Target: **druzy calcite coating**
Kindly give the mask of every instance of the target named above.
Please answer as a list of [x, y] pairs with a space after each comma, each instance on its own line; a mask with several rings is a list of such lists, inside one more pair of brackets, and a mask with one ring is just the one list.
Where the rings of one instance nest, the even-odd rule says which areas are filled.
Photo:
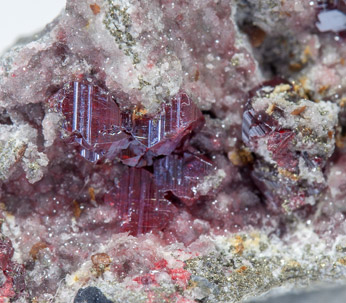
[[129, 232], [133, 235], [137, 235], [153, 231], [162, 230], [169, 222], [172, 215], [175, 211], [175, 207], [167, 200], [164, 197], [163, 193], [159, 191], [154, 181], [153, 175], [145, 169], [139, 168], [129, 168], [114, 189], [105, 195], [105, 203], [113, 207], [118, 217], [119, 221], [118, 232]]
[[69, 139], [81, 146], [81, 155], [88, 160], [94, 162], [104, 157], [111, 159], [118, 159], [125, 164], [131, 166], [142, 166], [151, 165], [153, 157], [163, 155], [168, 155], [183, 144], [193, 131], [197, 131], [204, 125], [204, 117], [199, 109], [185, 93], [180, 93], [168, 102], [163, 104], [160, 111], [155, 115], [144, 114], [143, 111], [135, 109], [131, 112], [127, 111], [120, 111], [119, 107], [115, 101], [108, 92], [95, 84], [75, 81], [67, 84], [50, 99], [50, 103], [64, 116], [63, 128], [69, 135]]
[[[323, 170], [327, 160], [333, 153], [335, 140], [334, 139], [335, 128], [337, 121], [337, 108], [329, 102], [316, 102], [307, 100], [305, 96], [301, 96], [294, 90], [294, 86], [284, 81], [280, 82], [268, 82], [252, 92], [243, 117], [243, 129], [242, 133], [243, 141], [257, 156], [252, 175], [254, 181], [267, 199], [268, 206], [274, 211], [291, 211], [307, 204], [314, 204], [318, 196], [326, 186]], [[313, 115], [314, 119], [308, 118]]]

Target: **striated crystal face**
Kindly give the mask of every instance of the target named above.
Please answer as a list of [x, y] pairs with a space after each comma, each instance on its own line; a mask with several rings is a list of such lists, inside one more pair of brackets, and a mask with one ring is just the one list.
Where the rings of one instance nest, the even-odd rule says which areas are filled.
[[167, 104], [163, 104], [160, 112], [153, 116], [147, 115], [140, 111], [129, 112], [121, 111], [108, 92], [98, 86], [81, 82], [71, 82], [67, 84], [50, 99], [50, 103], [58, 109], [64, 116], [63, 126], [70, 136], [71, 140], [82, 147], [81, 155], [88, 160], [94, 162], [104, 156], [111, 159], [117, 158], [125, 164], [131, 166], [142, 166], [151, 165], [153, 156], [168, 155], [183, 144], [193, 131], [199, 130], [204, 125], [204, 118], [201, 112], [185, 93], [181, 93], [176, 96]]
[[265, 121], [265, 118], [268, 118], [268, 116], [262, 114], [256, 115], [254, 109], [250, 108], [245, 111], [243, 115], [242, 130], [242, 138], [243, 142], [247, 145], [252, 144], [255, 139], [258, 138], [263, 137], [271, 132], [274, 127], [270, 125], [275, 123], [273, 119], [267, 119], [271, 121]]
[[295, 133], [290, 130], [281, 130], [279, 131], [275, 131], [270, 134], [268, 138], [267, 148], [272, 154], [273, 159], [278, 165], [280, 167], [294, 173], [297, 171], [299, 155], [293, 151], [293, 141], [295, 137]]
[[153, 117], [133, 115], [133, 122], [132, 133], [134, 138], [151, 150], [155, 155], [168, 155], [180, 145], [181, 145], [183, 139], [190, 134], [193, 130], [197, 130], [204, 124], [204, 118], [201, 112], [184, 92], [176, 96], [168, 103], [162, 105], [162, 109], [157, 115]]
[[163, 193], [159, 191], [154, 181], [153, 175], [145, 169], [137, 168], [130, 168], [123, 176], [117, 186], [111, 191], [105, 195], [105, 203], [115, 208], [120, 223], [119, 227], [119, 231], [124, 232], [129, 232], [134, 235], [161, 230], [169, 223], [170, 219], [176, 210], [174, 206], [169, 201], [165, 199]]
[[160, 190], [166, 194], [172, 194], [188, 206], [192, 206], [198, 199], [201, 195], [198, 190], [198, 186], [204, 179], [207, 176], [213, 171], [214, 166], [209, 160], [204, 157], [194, 155], [190, 153], [185, 153], [182, 155], [173, 154], [169, 156], [155, 160], [153, 165], [154, 169], [155, 182]]
[[63, 127], [71, 136], [70, 140], [82, 146], [81, 155], [88, 160], [94, 162], [101, 158], [109, 148], [118, 149], [129, 144], [130, 136], [123, 131], [122, 124], [122, 117], [119, 107], [105, 90], [98, 86], [86, 83], [74, 81], [66, 84], [50, 101], [53, 102], [57, 109], [63, 113], [64, 117]]

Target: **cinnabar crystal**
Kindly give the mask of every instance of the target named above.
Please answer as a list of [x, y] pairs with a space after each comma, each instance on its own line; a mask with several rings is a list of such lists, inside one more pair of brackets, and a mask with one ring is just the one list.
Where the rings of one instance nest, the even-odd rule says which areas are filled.
[[188, 206], [192, 206], [197, 201], [201, 194], [197, 191], [197, 186], [202, 182], [205, 177], [211, 173], [214, 167], [210, 161], [204, 157], [191, 154], [192, 153], [184, 153], [183, 155], [171, 154], [173, 155], [158, 159], [154, 163], [154, 171], [155, 181], [159, 189], [166, 194], [172, 194]]
[[[271, 81], [265, 83], [252, 91], [243, 116], [242, 135], [244, 143], [255, 153], [256, 157], [252, 178], [266, 199], [268, 207], [276, 212], [284, 211], [291, 211], [307, 204], [313, 204], [325, 187], [323, 171], [326, 161], [333, 151], [334, 147], [333, 134], [334, 120], [325, 119], [326, 113], [331, 112], [329, 117], [333, 117], [333, 107], [328, 104], [321, 105], [305, 99], [292, 89], [292, 85], [284, 81], [275, 82]], [[320, 115], [320, 119], [312, 122], [305, 117], [306, 111], [315, 112]], [[328, 108], [324, 114], [323, 108]]]
[[129, 232], [133, 235], [162, 230], [169, 222], [169, 220], [175, 211], [175, 207], [170, 202], [164, 198], [163, 194], [159, 190], [154, 182], [153, 175], [145, 169], [137, 168], [129, 168], [125, 175], [121, 179], [118, 185], [114, 187], [114, 189], [105, 195], [105, 203], [106, 203], [114, 207], [119, 219], [119, 231], [124, 232]]
[[71, 141], [78, 144], [82, 147], [81, 151], [81, 155], [88, 160], [94, 162], [101, 158], [110, 148], [118, 150], [129, 144], [130, 136], [123, 131], [122, 126], [122, 117], [118, 106], [107, 92], [99, 86], [80, 82], [70, 82], [65, 85], [50, 101], [64, 116], [63, 126], [70, 136]]
[[181, 146], [192, 133], [202, 127], [204, 123], [204, 118], [201, 112], [188, 96], [184, 93], [180, 93], [167, 103], [163, 104], [160, 111], [154, 116], [144, 114], [139, 111], [129, 112], [125, 111], [121, 112], [117, 104], [107, 91], [96, 85], [82, 82], [69, 82], [50, 99], [50, 103], [65, 116], [63, 126], [70, 136], [71, 141], [81, 146], [81, 155], [88, 160], [94, 162], [103, 157], [117, 159], [130, 166], [142, 166], [151, 165], [154, 157], [162, 155], [168, 155]]

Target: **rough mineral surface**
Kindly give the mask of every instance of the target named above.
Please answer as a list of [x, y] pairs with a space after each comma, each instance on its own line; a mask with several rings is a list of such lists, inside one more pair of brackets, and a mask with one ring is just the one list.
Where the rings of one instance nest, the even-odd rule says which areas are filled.
[[254, 181], [266, 197], [270, 208], [275, 211], [282, 207], [284, 211], [290, 211], [307, 204], [314, 205], [318, 196], [325, 187], [325, 178], [323, 172], [326, 163], [334, 151], [335, 141], [334, 137], [337, 124], [338, 107], [330, 102], [321, 101], [317, 102], [308, 100], [305, 96], [301, 96], [295, 92], [293, 86], [286, 83], [272, 84], [264, 83], [262, 87], [254, 92], [247, 105], [243, 117], [243, 141], [258, 157], [252, 174]]
[[344, 285], [346, 280], [346, 78], [345, 1], [277, 0], [68, 0], [64, 11], [40, 33], [17, 44], [0, 58], [0, 302], [35, 303], [118, 303], [157, 302], [177, 303], [256, 302], [258, 296], [271, 303], [266, 295], [331, 284]]

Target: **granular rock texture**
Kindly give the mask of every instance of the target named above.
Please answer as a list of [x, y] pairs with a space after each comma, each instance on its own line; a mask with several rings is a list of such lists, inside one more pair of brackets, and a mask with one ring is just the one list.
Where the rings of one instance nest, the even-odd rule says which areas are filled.
[[246, 107], [243, 118], [243, 142], [258, 155], [252, 175], [259, 188], [266, 197], [270, 208], [275, 211], [281, 207], [285, 208], [284, 211], [290, 211], [298, 208], [306, 204], [314, 205], [318, 196], [325, 187], [326, 180], [323, 174], [323, 170], [327, 161], [334, 152], [335, 141], [334, 137], [337, 124], [338, 107], [330, 102], [321, 101], [317, 103], [309, 100], [304, 96], [300, 96], [294, 90], [300, 90], [287, 83], [278, 83], [270, 85], [265, 83], [262, 87], [253, 93]]
[[345, 1], [217, 0], [68, 0], [64, 11], [39, 34], [16, 45], [2, 56], [0, 64], [0, 302], [34, 303], [101, 302], [174, 302], [178, 303], [217, 302], [243, 302], [271, 291], [307, 287], [317, 283], [346, 284], [346, 171], [346, 82]]

